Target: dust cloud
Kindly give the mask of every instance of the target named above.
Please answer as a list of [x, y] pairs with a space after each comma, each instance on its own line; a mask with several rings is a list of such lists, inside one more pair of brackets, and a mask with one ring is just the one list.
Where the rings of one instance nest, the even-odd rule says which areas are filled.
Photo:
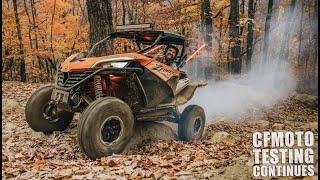
[[[294, 74], [291, 64], [280, 58], [280, 52], [279, 50], [284, 36], [285, 28], [285, 21], [279, 23], [279, 19], [274, 18], [275, 20], [271, 23], [273, 27], [270, 33], [268, 60], [267, 62], [263, 62], [264, 57], [261, 46], [259, 48], [255, 47], [254, 49], [253, 64], [250, 72], [246, 73], [242, 72], [242, 74], [237, 76], [231, 76], [227, 79], [218, 81], [213, 80], [207, 81], [208, 85], [206, 87], [198, 88], [193, 97], [188, 103], [180, 108], [181, 111], [186, 105], [195, 104], [202, 106], [204, 108], [206, 115], [207, 125], [211, 123], [217, 117], [225, 117], [229, 119], [237, 119], [253, 108], [258, 109], [262, 107], [267, 108], [272, 106], [284, 99], [296, 89], [297, 85], [297, 79]], [[208, 63], [203, 60], [203, 58], [193, 59], [189, 64], [187, 64], [184, 68], [192, 82], [196, 82], [205, 81], [204, 69], [199, 65]], [[297, 20], [294, 20], [291, 30], [291, 36], [298, 33]], [[290, 51], [297, 51], [293, 44], [293, 49], [292, 45]], [[301, 12], [294, 11], [294, 17]], [[246, 67], [242, 66], [243, 70]]]
[[253, 70], [247, 74], [240, 77], [233, 77], [227, 80], [221, 81], [209, 81], [207, 86], [202, 88], [198, 88], [195, 93], [193, 98], [187, 104], [196, 104], [202, 106], [205, 111], [207, 119], [207, 124], [210, 124], [213, 119], [218, 116], [226, 117], [232, 119], [238, 119], [242, 115], [252, 108], [270, 107], [288, 96], [296, 87], [296, 80], [288, 64], [283, 63], [281, 66], [277, 61], [264, 66], [264, 69], [256, 67], [257, 70]]

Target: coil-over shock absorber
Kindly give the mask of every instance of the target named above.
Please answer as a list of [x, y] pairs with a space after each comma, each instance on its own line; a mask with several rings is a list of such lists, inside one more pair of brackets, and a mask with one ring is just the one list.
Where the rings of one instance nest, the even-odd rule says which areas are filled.
[[102, 89], [103, 91], [101, 80], [101, 76], [99, 75], [95, 75], [94, 78], [94, 82], [95, 94], [95, 98], [98, 99], [102, 97], [103, 97], [103, 94], [104, 96]]

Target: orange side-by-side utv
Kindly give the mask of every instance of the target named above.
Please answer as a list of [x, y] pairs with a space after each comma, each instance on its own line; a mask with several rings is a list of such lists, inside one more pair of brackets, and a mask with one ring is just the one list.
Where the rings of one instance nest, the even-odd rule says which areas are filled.
[[[156, 31], [152, 30], [136, 31], [135, 30], [110, 33], [106, 38], [95, 44], [89, 52], [75, 54], [69, 57], [59, 65], [55, 85], [46, 86], [36, 90], [28, 100], [25, 111], [27, 123], [34, 130], [48, 134], [66, 129], [72, 120], [75, 112], [82, 113], [77, 128], [77, 138], [81, 150], [92, 159], [110, 155], [114, 153], [121, 153], [132, 136], [135, 121], [159, 121], [163, 120], [178, 123], [178, 135], [181, 140], [187, 141], [200, 139], [203, 133], [205, 124], [205, 114], [203, 109], [196, 105], [188, 105], [181, 114], [178, 109], [178, 105], [184, 104], [191, 99], [195, 91], [201, 84], [191, 84], [185, 73], [179, 69], [183, 66], [186, 58], [185, 51], [186, 39], [182, 36], [165, 31]], [[122, 38], [133, 41], [140, 49], [135, 53], [130, 53], [111, 55], [99, 57], [92, 57], [93, 52], [100, 44], [112, 42], [117, 38]], [[166, 46], [175, 45], [181, 50], [177, 57], [177, 69], [157, 61], [148, 53], [159, 46]]]

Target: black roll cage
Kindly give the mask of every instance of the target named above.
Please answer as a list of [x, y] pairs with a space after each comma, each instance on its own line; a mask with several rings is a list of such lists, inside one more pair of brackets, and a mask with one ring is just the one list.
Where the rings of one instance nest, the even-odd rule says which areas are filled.
[[[121, 34], [114, 33], [110, 33], [109, 35], [92, 46], [87, 55], [86, 58], [90, 57], [97, 46], [106, 41], [109, 40], [117, 38], [121, 38], [132, 39], [137, 45], [139, 49], [139, 51], [137, 51], [137, 53], [142, 54], [147, 51], [151, 49], [156, 46], [156, 45], [161, 44], [167, 45], [172, 44], [182, 45], [182, 49], [178, 61], [179, 67], [182, 67], [183, 63], [186, 58], [185, 50], [186, 48], [186, 42], [182, 36], [167, 32], [163, 31], [154, 31], [156, 32], [160, 32], [156, 39], [153, 41], [151, 45], [143, 49], [141, 49], [141, 44], [150, 44], [150, 42], [146, 43], [140, 42], [138, 41], [135, 35], [132, 37], [121, 37]], [[170, 41], [161, 42], [161, 40], [173, 38], [176, 38], [179, 37], [180, 42]]]

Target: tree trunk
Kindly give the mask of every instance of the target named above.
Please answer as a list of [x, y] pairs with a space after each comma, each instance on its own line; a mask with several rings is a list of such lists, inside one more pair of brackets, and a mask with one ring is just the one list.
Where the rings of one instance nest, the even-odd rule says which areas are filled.
[[114, 4], [113, 10], [114, 8], [116, 11], [114, 14], [115, 24], [113, 25], [117, 26], [118, 24], [118, 1], [115, 1]]
[[122, 25], [123, 25], [127, 24], [125, 23], [126, 17], [126, 9], [125, 5], [124, 0], [122, 0]]
[[[308, 39], [306, 43], [307, 50], [303, 52], [305, 53], [304, 58], [304, 65], [303, 82], [303, 90], [306, 92], [310, 90], [310, 74], [309, 65], [310, 57], [312, 57], [312, 55], [311, 55], [313, 52], [311, 48], [310, 49], [307, 47], [311, 47], [313, 45], [312, 34], [313, 33], [311, 32], [308, 37]], [[312, 32], [312, 15], [312, 14], [310, 10], [308, 12], [308, 19], [310, 23], [310, 28]], [[309, 3], [310, 5], [311, 4], [310, 1], [308, 1]], [[309, 5], [309, 9], [310, 8], [311, 6]]]
[[142, 0], [142, 4], [143, 18], [143, 23], [145, 23], [146, 19], [146, 13], [145, 10], [146, 12], [145, 6], [146, 2], [143, 0]]
[[[53, 26], [54, 18], [56, 7], [56, 0], [54, 0], [53, 10], [51, 18], [51, 22], [50, 37], [50, 47], [52, 55], [52, 58], [55, 60], [53, 45]], [[73, 14], [74, 12], [74, 7], [73, 9]]]
[[136, 23], [137, 19], [137, 5], [136, 1], [129, 1], [128, 3], [127, 1], [127, 6], [128, 18], [129, 24], [136, 24], [137, 22]]
[[24, 0], [24, 6], [26, 14], [28, 19], [28, 24], [29, 22], [28, 27], [29, 43], [31, 51], [32, 51], [32, 67], [36, 66], [35, 65], [35, 61], [34, 57], [35, 57], [33, 53], [33, 49], [32, 36], [32, 26], [33, 24], [31, 20], [29, 12], [27, 7], [27, 3], [26, 0]]
[[[39, 55], [38, 51], [39, 53], [38, 38], [38, 31], [36, 25], [36, 10], [34, 6], [34, 0], [30, 0], [31, 10], [32, 19], [33, 27], [32, 27], [34, 32], [35, 42], [35, 46], [36, 50], [35, 55], [36, 60], [38, 61], [40, 71], [42, 68], [42, 63], [40, 59]], [[42, 76], [42, 71], [41, 74]]]
[[140, 24], [140, 22], [138, 16], [138, 4], [136, 1], [135, 6], [135, 10], [134, 8], [135, 12], [134, 10], [135, 14], [134, 19], [134, 23], [139, 24]]
[[246, 65], [246, 71], [249, 71], [251, 68], [252, 61], [253, 47], [253, 43], [254, 23], [253, 23], [255, 12], [255, 4], [254, 0], [249, 0], [248, 5], [248, 19], [249, 17], [248, 26], [247, 43], [247, 48]]
[[24, 48], [22, 40], [22, 36], [20, 24], [20, 20], [18, 12], [17, 1], [18, 0], [13, 0], [14, 13], [15, 17], [16, 26], [18, 39], [19, 39], [19, 60], [20, 74], [21, 82], [26, 82], [26, 76], [25, 63], [24, 52]]
[[264, 33], [264, 37], [263, 52], [263, 63], [269, 62], [268, 61], [268, 55], [269, 39], [270, 25], [272, 16], [273, 0], [269, 0], [268, 3], [268, 10], [265, 23]]
[[298, 23], [300, 23], [299, 27], [300, 25], [299, 29], [300, 27], [299, 32], [299, 40], [298, 53], [298, 57], [297, 61], [299, 68], [301, 64], [301, 52], [302, 40], [303, 24], [303, 13], [304, 5], [305, 5], [304, 1], [301, 1], [301, 5], [300, 12], [301, 10], [300, 18], [300, 22]]
[[83, 25], [87, 20], [87, 14], [85, 13], [85, 9], [82, 5], [80, 1], [81, 0], [78, 0], [78, 3], [81, 11], [82, 17], [80, 21], [80, 25]]
[[219, 68], [217, 74], [217, 78], [218, 76], [217, 80], [221, 80], [221, 75], [222, 75], [221, 73], [224, 65], [223, 64], [225, 63], [221, 63], [223, 59], [224, 56], [222, 55], [224, 54], [223, 51], [222, 37], [223, 25], [223, 18], [220, 13], [219, 18], [220, 23], [219, 27], [219, 31], [218, 46], [218, 58], [217, 67]]
[[301, 1], [300, 11], [301, 11], [299, 23], [299, 37], [298, 54], [297, 62], [298, 74], [298, 90], [301, 91], [303, 90], [303, 84], [304, 86], [303, 77], [303, 64], [301, 60], [303, 57], [302, 51], [303, 35], [303, 20], [304, 22], [303, 16], [303, 12], [305, 4], [305, 2], [303, 1]]
[[[244, 18], [245, 8], [245, 0], [241, 0], [240, 6], [240, 10], [241, 18]], [[245, 26], [241, 25], [240, 26], [240, 35], [244, 34], [243, 33], [243, 29], [245, 29], [243, 27]]]
[[289, 50], [289, 42], [291, 35], [292, 29], [291, 31], [292, 26], [293, 14], [296, 3], [296, 0], [291, 0], [291, 3], [289, 7], [288, 8], [286, 15], [284, 37], [284, 39], [283, 39], [280, 51], [280, 59], [283, 60], [288, 60]]
[[241, 62], [240, 58], [241, 52], [241, 46], [239, 38], [239, 0], [231, 0], [231, 6], [229, 20], [229, 35], [231, 47], [230, 49], [231, 53], [231, 64], [230, 62], [231, 73], [233, 73], [237, 74], [241, 73]]
[[8, 67], [10, 74], [10, 79], [11, 81], [15, 80], [13, 79], [13, 75], [15, 63], [14, 64], [15, 60], [14, 62], [11, 58], [8, 63]]
[[[86, 4], [87, 4], [88, 17], [90, 26], [89, 35], [89, 42], [91, 48], [95, 43], [96, 43], [107, 36], [109, 33], [113, 32], [112, 11], [111, 4], [111, 0], [87, 0]], [[104, 52], [108, 54], [112, 52], [112, 48], [108, 48], [106, 43], [102, 43], [100, 47], [97, 47], [95, 51], [94, 50], [93, 55], [97, 56], [101, 56]], [[110, 45], [112, 44], [107, 44]]]
[[24, 6], [26, 14], [28, 18], [29, 25], [28, 26], [28, 30], [29, 40], [30, 48], [33, 49], [32, 39], [31, 32], [31, 25], [32, 25], [30, 17], [27, 6], [26, 1], [27, 0], [24, 0]]
[[11, 0], [6, 0], [7, 4], [7, 8], [9, 11], [10, 7], [9, 1]]
[[125, 5], [127, 5], [128, 19], [129, 24], [135, 24], [133, 23], [134, 15], [133, 7], [133, 3], [131, 0], [129, 4], [129, 2]]
[[[72, 0], [72, 15], [75, 16], [75, 0]], [[55, 0], [55, 4], [56, 2], [56, 0]]]
[[207, 44], [207, 48], [205, 50], [206, 52], [202, 58], [206, 59], [207, 63], [202, 62], [204, 63], [202, 65], [204, 69], [204, 75], [206, 79], [208, 78], [210, 79], [212, 75], [212, 73], [209, 73], [212, 71], [213, 65], [212, 66], [213, 60], [212, 61], [213, 56], [211, 55], [212, 53], [212, 36], [213, 32], [212, 21], [212, 12], [210, 2], [210, 0], [203, 0], [201, 4], [201, 27], [204, 40], [205, 44]]
[[311, 29], [313, 45], [313, 54], [312, 58], [313, 58], [312, 64], [313, 64], [311, 71], [312, 77], [311, 87], [312, 93], [317, 93], [318, 87], [318, 74], [317, 70], [318, 64], [318, 1], [315, 1], [315, 5], [313, 15]]
[[212, 34], [213, 30], [212, 23], [212, 12], [210, 2], [210, 0], [204, 0], [201, 4], [201, 14], [202, 20], [201, 24], [203, 28], [202, 28], [205, 35], [204, 40], [206, 44], [207, 44], [209, 48], [208, 47], [208, 52], [212, 53], [211, 52], [212, 48]]
[[74, 52], [75, 47], [77, 39], [80, 33], [80, 30], [78, 29], [76, 36], [75, 36], [73, 44], [71, 48], [70, 54], [73, 54]]
[[44, 61], [45, 62], [45, 66], [47, 75], [47, 79], [45, 80], [49, 81], [50, 79], [50, 73], [48, 61], [46, 58]]

